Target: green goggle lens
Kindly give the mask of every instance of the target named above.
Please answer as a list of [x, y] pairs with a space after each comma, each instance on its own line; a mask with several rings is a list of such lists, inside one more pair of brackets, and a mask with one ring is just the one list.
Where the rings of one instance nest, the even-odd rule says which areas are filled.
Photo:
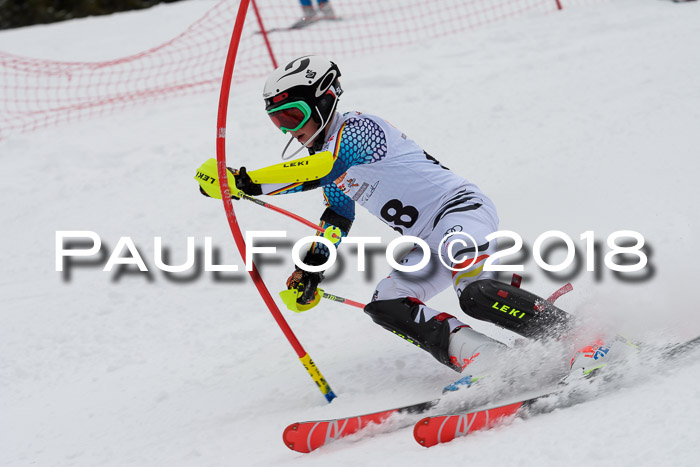
[[268, 111], [269, 116], [273, 122], [283, 133], [287, 133], [289, 131], [297, 131], [307, 123], [311, 116], [311, 109], [305, 102], [301, 101], [288, 103]]

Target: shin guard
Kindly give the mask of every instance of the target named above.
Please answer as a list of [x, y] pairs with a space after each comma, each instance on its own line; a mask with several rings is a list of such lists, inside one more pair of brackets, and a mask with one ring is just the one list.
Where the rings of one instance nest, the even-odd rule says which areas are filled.
[[476, 280], [468, 285], [460, 296], [460, 306], [465, 313], [471, 317], [492, 323], [528, 338], [559, 337], [568, 333], [574, 323], [572, 316], [536, 295], [516, 287], [490, 279]]

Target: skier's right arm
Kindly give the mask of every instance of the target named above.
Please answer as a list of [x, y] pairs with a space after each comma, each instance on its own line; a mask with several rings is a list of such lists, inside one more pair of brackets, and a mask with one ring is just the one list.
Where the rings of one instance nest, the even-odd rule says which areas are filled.
[[[319, 180], [315, 180], [304, 182], [273, 184], [260, 184], [253, 182], [245, 167], [242, 167], [238, 170], [228, 168], [228, 183], [232, 199], [239, 199], [241, 194], [256, 196], [263, 194], [268, 195], [274, 195], [292, 193], [314, 189], [320, 186]], [[197, 170], [195, 178], [199, 183], [201, 193], [206, 196], [220, 199], [220, 189], [218, 181], [217, 163], [215, 159], [210, 159]]]

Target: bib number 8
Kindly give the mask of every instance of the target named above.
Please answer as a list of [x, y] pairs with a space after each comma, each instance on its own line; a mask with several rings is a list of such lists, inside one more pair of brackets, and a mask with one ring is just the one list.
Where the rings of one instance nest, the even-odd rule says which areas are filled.
[[403, 230], [400, 226], [408, 228], [412, 227], [418, 219], [419, 211], [413, 206], [404, 206], [400, 200], [396, 199], [392, 199], [383, 206], [380, 212], [382, 219], [389, 223], [394, 224], [394, 229], [403, 235]]

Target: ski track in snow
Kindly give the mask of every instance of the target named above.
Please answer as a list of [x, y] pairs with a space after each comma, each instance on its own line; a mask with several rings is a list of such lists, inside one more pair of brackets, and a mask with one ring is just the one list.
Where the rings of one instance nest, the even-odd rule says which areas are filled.
[[[222, 252], [221, 262], [240, 264], [220, 203], [202, 198], [192, 177], [197, 166], [213, 155], [217, 92], [131, 109], [120, 114], [13, 137], [0, 143], [6, 178], [0, 187], [2, 236], [0, 362], [0, 466], [406, 465], [535, 466], [695, 466], [700, 458], [698, 419], [700, 415], [700, 366], [696, 360], [629, 382], [593, 401], [484, 432], [427, 450], [415, 444], [410, 429], [342, 441], [305, 456], [289, 451], [280, 440], [283, 428], [294, 421], [358, 414], [433, 398], [456, 374], [436, 364], [431, 357], [374, 325], [360, 310], [329, 303], [303, 314], [284, 313], [295, 332], [340, 398], [327, 406], [269, 315], [246, 273], [231, 274], [230, 282], [216, 282], [208, 272], [192, 282], [175, 282], [153, 267], [153, 237], [160, 236], [173, 251], [172, 264], [183, 262], [186, 236], [211, 237]], [[502, 228], [519, 232], [530, 246], [544, 230], [561, 229], [578, 242], [579, 233], [592, 229], [601, 241], [612, 231], [630, 229], [642, 232], [652, 249], [653, 278], [640, 283], [624, 282], [605, 269], [597, 282], [593, 273], [551, 279], [527, 261], [524, 287], [545, 296], [570, 279], [576, 290], [561, 299], [561, 306], [639, 339], [659, 342], [691, 338], [700, 328], [694, 300], [699, 188], [692, 177], [699, 172], [700, 122], [700, 2], [678, 4], [657, 0], [620, 0], [543, 16], [533, 15], [408, 48], [344, 61], [342, 110], [360, 110], [386, 117], [453, 170], [478, 184], [497, 203]], [[98, 30], [108, 58], [140, 50], [146, 33], [122, 34], [125, 17], [138, 25], [159, 25], [163, 14], [200, 14], [211, 2], [185, 2], [139, 12], [0, 33], [0, 49], [13, 53], [79, 60], [100, 58], [100, 49], [87, 47], [83, 37]], [[262, 79], [232, 89], [227, 153], [229, 165], [255, 167], [274, 163], [286, 140], [269, 122], [261, 107]], [[74, 268], [69, 282], [54, 270], [56, 230], [91, 230], [100, 234], [109, 255], [121, 236], [131, 236], [152, 271], [151, 275], [105, 273], [100, 266]], [[389, 268], [378, 259], [369, 280], [347, 268], [341, 278], [326, 283], [326, 291], [361, 301], [370, 299], [375, 284]], [[248, 230], [286, 229], [291, 240], [311, 232], [257, 206], [236, 203], [241, 224]], [[313, 220], [322, 212], [321, 194], [308, 192], [272, 201]], [[281, 288], [292, 266], [286, 257], [260, 268], [273, 294]], [[381, 235], [386, 244], [395, 234], [359, 208], [354, 235]], [[438, 309], [460, 314], [451, 289], [430, 302]], [[477, 329], [490, 330], [488, 325], [469, 322]]]

